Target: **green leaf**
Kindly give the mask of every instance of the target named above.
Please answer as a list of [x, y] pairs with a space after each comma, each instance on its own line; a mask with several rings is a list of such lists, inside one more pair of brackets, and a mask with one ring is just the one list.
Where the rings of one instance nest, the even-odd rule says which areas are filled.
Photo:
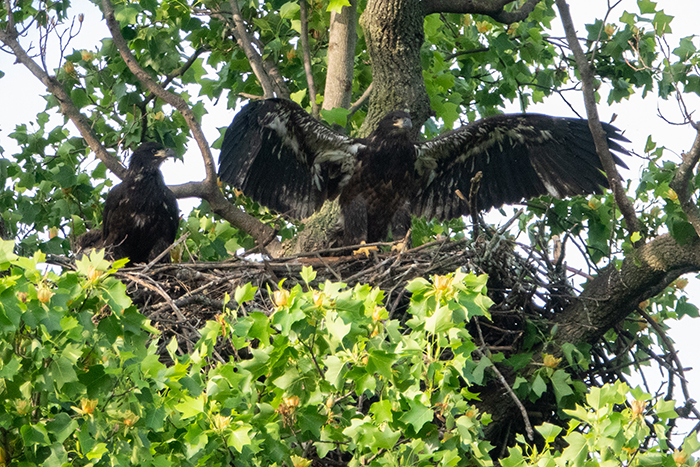
[[347, 0], [330, 0], [329, 3], [327, 10], [328, 11], [330, 12], [341, 13], [342, 9], [342, 7], [347, 6], [351, 6], [350, 2]]
[[345, 363], [341, 359], [334, 355], [330, 355], [324, 359], [324, 365], [326, 366], [325, 379], [337, 389], [341, 389], [343, 386], [345, 381], [344, 376]]
[[195, 417], [204, 412], [204, 396], [202, 396], [195, 398], [185, 395], [181, 397], [182, 402], [175, 404], [174, 408], [181, 413], [182, 418], [185, 419]]
[[377, 372], [385, 378], [387, 379], [391, 379], [393, 375], [392, 368], [393, 364], [397, 362], [398, 358], [394, 353], [390, 353], [378, 350], [369, 350], [367, 369], [371, 372]]
[[658, 416], [663, 419], [670, 419], [677, 418], [678, 416], [675, 410], [675, 401], [671, 400], [668, 401], [661, 399], [656, 403], [655, 409]]
[[289, 2], [284, 4], [280, 8], [279, 12], [281, 18], [286, 19], [293, 19], [299, 16], [300, 7], [298, 2]]
[[79, 375], [78, 380], [86, 387], [88, 399], [96, 399], [101, 394], [109, 393], [113, 389], [114, 385], [111, 376], [105, 373], [105, 368], [101, 365], [97, 365], [90, 367], [88, 371]]
[[569, 374], [564, 370], [556, 370], [552, 376], [551, 380], [554, 390], [556, 396], [558, 401], [565, 396], [572, 395], [573, 391], [571, 385], [571, 378]]
[[0, 239], [0, 270], [4, 270], [8, 268], [10, 262], [14, 261], [18, 258], [16, 254], [14, 254], [15, 242], [11, 240], [4, 240]]
[[411, 425], [416, 433], [420, 432], [420, 431], [425, 424], [432, 421], [434, 415], [433, 411], [418, 400], [419, 396], [414, 399], [409, 399], [408, 402], [410, 409], [401, 416], [400, 420], [404, 423]]
[[437, 309], [433, 315], [426, 318], [425, 321], [425, 330], [431, 334], [437, 334], [446, 331], [455, 325], [452, 320], [452, 311], [449, 306], [444, 306]]
[[25, 445], [30, 446], [40, 445], [46, 446], [50, 444], [50, 442], [46, 428], [43, 423], [33, 424], [26, 424], [22, 425], [20, 431]]
[[300, 276], [302, 279], [307, 285], [311, 283], [316, 277], [316, 273], [311, 266], [304, 266], [301, 271]]
[[557, 437], [561, 432], [563, 428], [546, 422], [541, 425], [536, 427], [536, 429], [543, 437], [547, 443], [552, 443]]
[[238, 423], [238, 427], [232, 430], [227, 439], [229, 445], [231, 446], [239, 452], [242, 452], [244, 447], [251, 445], [251, 440], [248, 434], [251, 430], [252, 426], [242, 423]]
[[284, 390], [288, 388], [298, 381], [300, 377], [298, 370], [294, 367], [288, 367], [281, 377], [276, 378], [273, 382], [274, 385]]
[[321, 112], [321, 117], [328, 123], [332, 125], [338, 125], [344, 128], [347, 124], [347, 117], [349, 114], [349, 110], [344, 108], [339, 107], [330, 110], [322, 109]]
[[638, 2], [637, 3], [641, 14], [646, 14], [655, 13], [656, 11], [656, 7], [657, 3], [650, 0], [638, 0]]
[[653, 22], [655, 29], [657, 35], [662, 36], [665, 34], [669, 34], [672, 32], [670, 24], [674, 17], [666, 14], [662, 11], [658, 11], [654, 17]]
[[53, 362], [50, 367], [53, 378], [59, 390], [63, 387], [64, 384], [77, 381], [77, 375], [74, 368], [74, 363], [69, 359], [62, 356]]
[[348, 335], [352, 327], [351, 323], [346, 325], [342, 318], [332, 311], [327, 313], [326, 327], [337, 345], [341, 345], [344, 337]]
[[375, 453], [382, 449], [387, 450], [393, 449], [401, 436], [401, 432], [392, 430], [387, 426], [380, 429], [373, 430], [371, 438], [370, 449]]
[[90, 460], [97, 460], [101, 459], [104, 455], [108, 453], [107, 444], [105, 443], [97, 443], [87, 454], [86, 452], [86, 457]]
[[302, 105], [302, 102], [306, 96], [307, 92], [307, 90], [306, 89], [302, 89], [296, 92], [292, 93], [291, 93], [290, 97], [292, 101], [296, 102], [297, 104]]
[[547, 389], [547, 385], [543, 378], [539, 374], [538, 373], [532, 383], [532, 391], [538, 398], [542, 396]]
[[141, 7], [137, 4], [130, 3], [132, 4], [120, 4], [115, 7], [115, 19], [121, 23], [119, 24], [123, 27], [127, 25], [135, 24], [136, 22], [137, 15], [142, 12]]
[[242, 304], [247, 302], [253, 300], [258, 289], [249, 282], [241, 286], [236, 287], [234, 295], [234, 299], [238, 304]]

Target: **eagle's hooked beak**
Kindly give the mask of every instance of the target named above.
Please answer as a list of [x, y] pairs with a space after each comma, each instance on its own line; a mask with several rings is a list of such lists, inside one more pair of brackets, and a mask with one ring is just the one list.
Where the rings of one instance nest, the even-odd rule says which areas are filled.
[[176, 158], [176, 154], [175, 151], [169, 148], [165, 148], [158, 151], [154, 154], [155, 157], [164, 159], [170, 157]]
[[402, 129], [411, 129], [412, 127], [412, 122], [410, 118], [406, 117], [404, 118], [399, 119], [394, 123], [394, 127], [395, 126]]

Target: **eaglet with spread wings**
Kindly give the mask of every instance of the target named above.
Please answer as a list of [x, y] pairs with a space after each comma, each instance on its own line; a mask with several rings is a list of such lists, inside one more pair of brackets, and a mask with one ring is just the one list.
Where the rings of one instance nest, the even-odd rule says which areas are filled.
[[[268, 99], [249, 103], [237, 114], [224, 135], [219, 162], [219, 177], [263, 205], [294, 218], [306, 218], [327, 200], [338, 197], [344, 224], [343, 245], [383, 241], [391, 228], [394, 239], [402, 239], [410, 226], [411, 214], [424, 218], [450, 219], [469, 213], [469, 205], [457, 195], [469, 193], [472, 178], [478, 172], [483, 172], [475, 204], [479, 211], [547, 194], [558, 198], [600, 192], [608, 183], [597, 154], [587, 120], [551, 117], [537, 114], [498, 115], [479, 120], [426, 141], [416, 141], [410, 137], [411, 117], [406, 111], [393, 111], [387, 114], [367, 138], [351, 138], [337, 133], [316, 120], [294, 102], [278, 99]], [[627, 155], [618, 141], [628, 141], [612, 126], [604, 123], [610, 149]], [[615, 156], [616, 164], [624, 166], [623, 162]]]

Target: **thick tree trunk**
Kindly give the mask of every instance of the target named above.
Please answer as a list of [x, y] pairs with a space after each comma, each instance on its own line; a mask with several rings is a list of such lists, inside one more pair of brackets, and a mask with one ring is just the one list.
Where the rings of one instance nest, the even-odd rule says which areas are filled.
[[409, 109], [414, 122], [414, 130], [417, 135], [422, 124], [430, 115], [430, 104], [422, 73], [420, 53], [424, 40], [424, 11], [419, 0], [370, 0], [360, 19], [360, 23], [363, 28], [372, 66], [374, 89], [369, 105], [368, 114], [361, 131], [362, 136], [369, 134], [379, 121], [388, 111], [400, 109]]

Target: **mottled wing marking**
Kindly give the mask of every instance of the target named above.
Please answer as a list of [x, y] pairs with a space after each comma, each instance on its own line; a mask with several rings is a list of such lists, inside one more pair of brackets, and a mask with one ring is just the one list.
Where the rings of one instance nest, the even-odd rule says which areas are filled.
[[[600, 192], [600, 187], [606, 187], [607, 183], [586, 120], [557, 118], [534, 114], [502, 115], [479, 120], [418, 145], [415, 165], [416, 173], [423, 178], [422, 188], [413, 199], [413, 210], [416, 215], [443, 218], [451, 218], [468, 213], [467, 203], [459, 198], [455, 192], [469, 193], [473, 176], [480, 171], [484, 174], [480, 184], [477, 207], [483, 210], [546, 194], [560, 198], [580, 194]], [[616, 141], [626, 141], [613, 126], [604, 125], [611, 149], [624, 154], [628, 152]], [[617, 157], [616, 162], [624, 167], [623, 162]]]
[[279, 99], [251, 102], [237, 114], [227, 131], [222, 146], [219, 162], [219, 175], [221, 179], [239, 188], [247, 195], [264, 205], [297, 218], [307, 217], [327, 199], [335, 197], [350, 178], [355, 168], [357, 152], [363, 147], [361, 143], [335, 132], [314, 119], [295, 103]]

